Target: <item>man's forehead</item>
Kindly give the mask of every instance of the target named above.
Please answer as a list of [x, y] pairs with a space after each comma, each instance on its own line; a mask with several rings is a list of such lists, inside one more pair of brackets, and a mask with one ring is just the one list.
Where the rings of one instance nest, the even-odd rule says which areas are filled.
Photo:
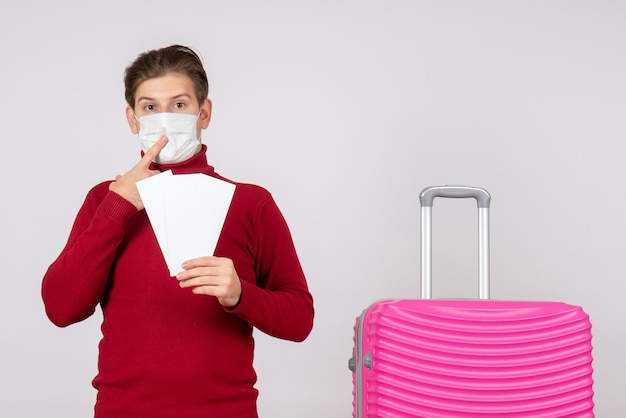
[[138, 100], [166, 100], [187, 98], [191, 98], [194, 92], [192, 82], [187, 76], [175, 74], [170, 74], [165, 76], [146, 80], [138, 85], [136, 95]]

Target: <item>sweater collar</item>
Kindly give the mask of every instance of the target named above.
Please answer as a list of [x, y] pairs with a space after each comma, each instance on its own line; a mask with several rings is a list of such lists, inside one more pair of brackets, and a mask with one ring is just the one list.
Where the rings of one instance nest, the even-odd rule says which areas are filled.
[[169, 170], [171, 170], [173, 174], [186, 174], [201, 173], [209, 175], [215, 175], [214, 167], [208, 165], [206, 153], [207, 151], [207, 146], [203, 143], [201, 146], [201, 150], [188, 159], [182, 162], [173, 164], [158, 164], [153, 161], [150, 165], [150, 170], [157, 170], [163, 172]]

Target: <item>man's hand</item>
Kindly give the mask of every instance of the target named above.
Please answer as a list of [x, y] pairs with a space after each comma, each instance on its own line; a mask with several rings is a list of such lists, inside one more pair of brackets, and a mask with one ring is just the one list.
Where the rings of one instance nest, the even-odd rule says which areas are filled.
[[149, 169], [150, 164], [156, 157], [163, 147], [167, 144], [168, 140], [166, 137], [162, 137], [149, 149], [145, 153], [141, 160], [129, 171], [123, 175], [117, 175], [114, 182], [112, 182], [108, 188], [130, 202], [139, 210], [143, 209], [144, 205], [142, 201], [136, 186], [137, 182], [159, 173], [159, 171]]
[[176, 276], [181, 288], [191, 288], [192, 292], [196, 294], [203, 294], [217, 297], [220, 304], [226, 307], [232, 307], [238, 304], [241, 294], [241, 282], [235, 270], [232, 260], [228, 258], [211, 256], [197, 258], [184, 262], [182, 266], [184, 270]]

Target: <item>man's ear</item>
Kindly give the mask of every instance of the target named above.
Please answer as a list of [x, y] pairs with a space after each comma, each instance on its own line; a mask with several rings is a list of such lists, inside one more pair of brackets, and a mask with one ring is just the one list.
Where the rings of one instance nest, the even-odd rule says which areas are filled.
[[211, 117], [212, 111], [212, 102], [208, 98], [203, 101], [200, 107], [200, 113], [199, 117], [201, 128], [202, 129], [206, 129], [209, 125]]
[[136, 135], [139, 131], [139, 122], [135, 116], [134, 110], [129, 106], [127, 106], [125, 111], [127, 120], [128, 123], [132, 133]]

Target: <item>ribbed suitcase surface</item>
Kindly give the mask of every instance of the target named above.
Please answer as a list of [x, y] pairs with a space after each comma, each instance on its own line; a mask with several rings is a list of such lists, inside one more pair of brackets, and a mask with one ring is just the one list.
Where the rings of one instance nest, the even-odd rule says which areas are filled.
[[464, 417], [511, 417], [528, 418], [593, 417], [591, 326], [588, 316], [580, 307], [558, 302], [521, 302], [486, 300], [383, 300], [374, 304], [359, 317], [355, 326], [355, 357], [363, 361], [356, 361], [354, 416], [383, 418], [388, 417]]

